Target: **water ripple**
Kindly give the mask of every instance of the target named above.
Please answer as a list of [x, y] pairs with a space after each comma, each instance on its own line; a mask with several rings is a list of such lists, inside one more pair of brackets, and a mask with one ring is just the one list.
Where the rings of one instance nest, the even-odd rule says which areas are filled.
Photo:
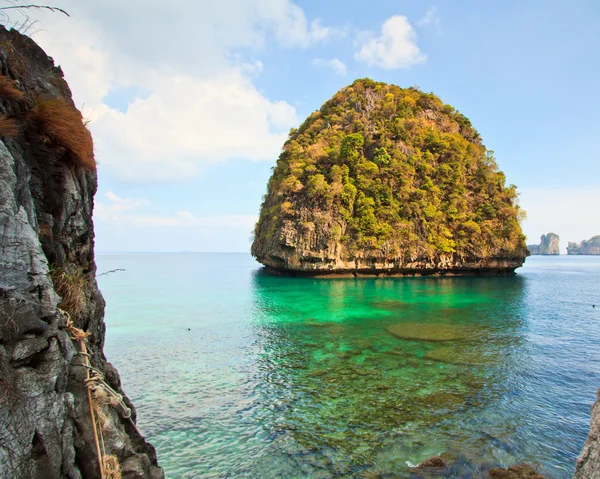
[[119, 368], [125, 389], [137, 407], [138, 425], [158, 449], [159, 461], [171, 478], [250, 478], [411, 477], [410, 466], [439, 453], [450, 459], [452, 477], [475, 477], [487, 468], [525, 462], [539, 465], [540, 472], [553, 479], [569, 478], [589, 426], [589, 412], [600, 377], [600, 308], [591, 308], [591, 304], [600, 304], [600, 259], [588, 258], [531, 258], [516, 278], [428, 278], [315, 280], [271, 277], [257, 271], [257, 265], [246, 255], [100, 255], [100, 270], [125, 268], [127, 272], [99, 278], [107, 303], [107, 357]]

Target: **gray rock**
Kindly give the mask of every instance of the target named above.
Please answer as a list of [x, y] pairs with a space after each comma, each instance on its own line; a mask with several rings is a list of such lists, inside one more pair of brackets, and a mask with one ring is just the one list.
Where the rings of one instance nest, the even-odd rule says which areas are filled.
[[[98, 478], [99, 470], [85, 384], [86, 372], [77, 348], [65, 328], [68, 316], [58, 309], [66, 307], [57, 293], [52, 278], [52, 268], [58, 268], [81, 280], [76, 286], [81, 294], [81, 306], [71, 317], [77, 327], [90, 332], [88, 348], [93, 366], [104, 373], [111, 386], [126, 398], [121, 388], [118, 373], [107, 363], [102, 350], [104, 341], [104, 301], [95, 281], [94, 234], [92, 221], [93, 199], [96, 189], [96, 173], [74, 164], [67, 150], [46, 137], [31, 110], [38, 95], [52, 97], [74, 107], [69, 89], [49, 58], [31, 39], [0, 27], [0, 73], [16, 80], [26, 95], [25, 101], [18, 104], [0, 96], [0, 115], [16, 119], [25, 131], [17, 138], [0, 137], [0, 478]], [[157, 463], [155, 450], [116, 409], [104, 406], [107, 419], [103, 433], [107, 452], [116, 455], [120, 463], [130, 465], [136, 475], [128, 477], [163, 478], [163, 472]]]
[[597, 400], [593, 406], [591, 412], [591, 428], [587, 439], [576, 463], [576, 470], [573, 479], [585, 479], [600, 478], [600, 388], [597, 392]]
[[40, 352], [45, 349], [49, 346], [47, 339], [43, 337], [36, 337], [32, 338], [27, 338], [22, 340], [18, 342], [14, 348], [12, 356], [12, 360], [16, 362], [24, 360]]
[[600, 235], [596, 235], [588, 240], [584, 240], [579, 244], [571, 242], [568, 243], [567, 252], [570, 255], [600, 255]]
[[528, 251], [529, 249], [531, 255], [560, 255], [560, 239], [558, 235], [554, 233], [550, 233], [541, 236], [539, 245], [527, 245]]

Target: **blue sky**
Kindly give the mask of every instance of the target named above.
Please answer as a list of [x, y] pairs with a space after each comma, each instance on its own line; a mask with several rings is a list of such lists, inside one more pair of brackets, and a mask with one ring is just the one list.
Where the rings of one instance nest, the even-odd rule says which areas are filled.
[[43, 14], [35, 38], [62, 68], [94, 135], [99, 177], [95, 219], [98, 251], [248, 251], [250, 235], [270, 173], [287, 132], [339, 90], [357, 78], [366, 77], [433, 92], [468, 116], [496, 157], [509, 182], [517, 185], [528, 217], [523, 227], [531, 243], [549, 230], [561, 234], [562, 246], [600, 233], [600, 165], [597, 142], [600, 135], [600, 32], [600, 3], [592, 1], [437, 1], [429, 4], [415, 1], [351, 1], [225, 0], [214, 2], [174, 0], [166, 4], [151, 0], [63, 1], [53, 3], [68, 10], [72, 17]]

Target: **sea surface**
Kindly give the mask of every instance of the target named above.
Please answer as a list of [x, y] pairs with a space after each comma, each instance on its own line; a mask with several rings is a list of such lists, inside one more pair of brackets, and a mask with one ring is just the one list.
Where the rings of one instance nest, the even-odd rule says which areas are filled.
[[569, 478], [589, 429], [589, 412], [600, 382], [600, 257], [530, 257], [514, 278], [440, 278], [436, 277], [321, 279], [275, 277], [266, 274], [248, 254], [98, 254], [98, 272], [123, 269], [97, 278], [106, 301], [106, 356], [119, 369], [124, 389], [136, 405], [140, 429], [157, 448], [159, 461], [169, 478], [403, 478], [416, 477], [409, 467], [440, 453], [452, 464], [445, 477], [481, 477], [488, 468], [528, 462], [550, 479]]

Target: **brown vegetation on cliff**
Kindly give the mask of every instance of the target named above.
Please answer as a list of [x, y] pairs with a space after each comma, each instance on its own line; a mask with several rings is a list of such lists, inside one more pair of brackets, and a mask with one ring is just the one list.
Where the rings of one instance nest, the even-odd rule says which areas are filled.
[[20, 91], [14, 81], [4, 75], [0, 75], [0, 97], [2, 97], [12, 101], [20, 101], [24, 99], [24, 92]]
[[20, 134], [20, 129], [17, 121], [13, 118], [8, 118], [2, 114], [0, 117], [0, 137], [10, 138], [14, 138]]
[[94, 159], [93, 142], [91, 134], [83, 122], [82, 116], [75, 106], [60, 99], [45, 97], [36, 98], [32, 114], [33, 118], [39, 125], [45, 135], [59, 146], [65, 148], [69, 154], [71, 161], [87, 169], [95, 170], [96, 164]]

